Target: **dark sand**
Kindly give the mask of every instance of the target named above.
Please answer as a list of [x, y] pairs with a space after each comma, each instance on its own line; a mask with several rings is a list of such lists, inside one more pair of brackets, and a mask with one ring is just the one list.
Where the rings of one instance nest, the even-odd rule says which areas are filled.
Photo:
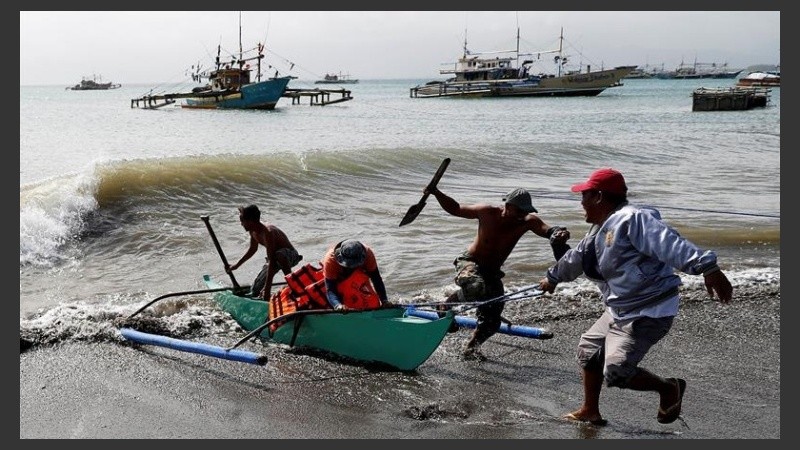
[[[649, 353], [642, 365], [661, 375], [687, 379], [682, 416], [685, 421], [666, 425], [657, 423], [658, 394], [606, 388], [601, 397], [601, 411], [610, 424], [604, 427], [569, 422], [559, 418], [579, 405], [582, 398], [581, 380], [574, 359], [576, 339], [600, 313], [599, 299], [550, 296], [528, 302], [508, 303], [505, 315], [520, 324], [544, 327], [554, 332], [554, 339], [538, 340], [497, 334], [484, 345], [485, 362], [463, 361], [458, 354], [470, 331], [463, 330], [449, 335], [429, 360], [412, 373], [389, 372], [254, 343], [246, 343], [242, 348], [267, 354], [269, 362], [263, 367], [155, 347], [144, 347], [112, 342], [63, 344], [37, 347], [20, 354], [20, 438], [291, 438], [616, 439], [780, 439], [780, 285], [736, 286], [733, 302], [727, 306], [708, 299], [703, 289], [686, 288], [680, 313], [670, 334]], [[205, 342], [228, 346], [240, 335], [204, 337]]]

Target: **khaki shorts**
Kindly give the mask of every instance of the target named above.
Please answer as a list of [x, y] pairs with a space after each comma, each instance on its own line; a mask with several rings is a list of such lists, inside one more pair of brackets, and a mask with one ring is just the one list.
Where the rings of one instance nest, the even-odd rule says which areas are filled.
[[673, 323], [674, 316], [657, 318], [641, 317], [624, 321], [615, 321], [607, 310], [581, 337], [578, 346], [577, 359], [580, 366], [584, 368], [590, 368], [602, 365], [606, 386], [625, 387], [632, 376], [638, 372], [638, 365], [653, 345], [663, 338], [669, 331]]

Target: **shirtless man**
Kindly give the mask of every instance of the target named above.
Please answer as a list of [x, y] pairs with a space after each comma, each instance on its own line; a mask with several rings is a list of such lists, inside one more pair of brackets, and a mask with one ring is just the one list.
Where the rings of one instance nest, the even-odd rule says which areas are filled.
[[[530, 194], [524, 189], [514, 189], [503, 198], [504, 206], [482, 204], [462, 205], [435, 187], [431, 189], [426, 188], [423, 192], [434, 196], [445, 211], [452, 215], [468, 219], [478, 219], [478, 229], [474, 240], [466, 250], [454, 260], [456, 275], [454, 281], [461, 288], [448, 298], [446, 302], [479, 302], [504, 295], [503, 275], [501, 268], [523, 234], [530, 231], [539, 236], [549, 239], [557, 261], [570, 247], [566, 243], [570, 236], [569, 231], [562, 227], [550, 227], [536, 215], [537, 211], [532, 205]], [[479, 350], [480, 345], [499, 330], [501, 323], [501, 314], [504, 308], [504, 302], [498, 301], [476, 308], [477, 324], [475, 330], [464, 351], [464, 357], [468, 359], [486, 359]]]
[[259, 244], [266, 248], [266, 263], [253, 282], [251, 295], [268, 301], [275, 274], [280, 270], [286, 275], [291, 272], [291, 268], [302, 260], [302, 256], [296, 251], [283, 231], [273, 224], [260, 222], [260, 209], [255, 204], [244, 207], [239, 207], [239, 214], [241, 225], [250, 234], [250, 243], [248, 249], [238, 262], [225, 268], [226, 272], [230, 273], [238, 268], [257, 252]]

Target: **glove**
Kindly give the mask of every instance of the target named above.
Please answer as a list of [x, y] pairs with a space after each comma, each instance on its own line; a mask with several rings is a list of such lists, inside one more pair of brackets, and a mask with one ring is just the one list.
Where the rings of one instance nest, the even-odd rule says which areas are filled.
[[553, 226], [548, 229], [546, 234], [549, 239], [551, 245], [560, 242], [564, 242], [570, 238], [570, 234], [566, 227], [557, 226]]

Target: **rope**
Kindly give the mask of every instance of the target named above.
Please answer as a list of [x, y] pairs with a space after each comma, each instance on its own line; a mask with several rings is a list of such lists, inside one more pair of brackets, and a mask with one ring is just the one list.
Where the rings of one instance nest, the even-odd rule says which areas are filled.
[[[664, 206], [660, 206], [652, 205], [659, 209], [668, 209], [698, 212], [722, 214], [735, 215], [749, 216], [780, 219], [780, 214], [758, 213], [739, 211], [728, 211], [680, 207]], [[532, 197], [545, 198], [549, 199], [573, 201], [580, 201], [580, 199], [561, 195], [541, 194], [533, 193], [536, 191], [529, 191]], [[475, 188], [473, 190], [488, 192], [497, 192], [496, 190]]]
[[545, 293], [539, 289], [539, 284], [524, 287], [514, 292], [483, 301], [469, 302], [441, 302], [401, 305], [410, 308], [414, 308], [436, 306], [449, 306], [459, 312], [464, 312], [495, 302], [505, 302], [524, 299], [541, 296]]

